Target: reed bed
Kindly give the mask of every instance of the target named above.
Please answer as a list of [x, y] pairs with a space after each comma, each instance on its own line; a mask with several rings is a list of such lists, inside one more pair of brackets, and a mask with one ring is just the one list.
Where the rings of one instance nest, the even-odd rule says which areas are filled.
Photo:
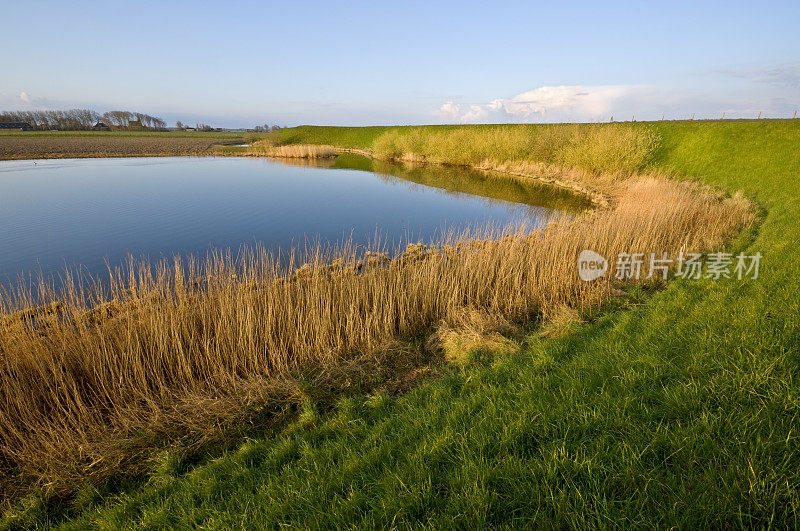
[[269, 140], [262, 140], [253, 143], [246, 152], [247, 155], [253, 155], [284, 158], [307, 159], [323, 159], [335, 157], [338, 153], [336, 149], [332, 146], [303, 144], [287, 145], [282, 145], [276, 146]]

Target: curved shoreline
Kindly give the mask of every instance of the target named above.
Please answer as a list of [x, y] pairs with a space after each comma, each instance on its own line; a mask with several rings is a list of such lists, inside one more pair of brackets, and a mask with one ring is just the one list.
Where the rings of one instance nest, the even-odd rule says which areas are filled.
[[[226, 152], [219, 149], [234, 147], [241, 140], [220, 138], [138, 137], [67, 136], [63, 137], [24, 137], [2, 136], [0, 140], [0, 161], [76, 159], [91, 158], [127, 158], [193, 156], [207, 157], [222, 156], [234, 156], [284, 158], [244, 151]], [[587, 186], [582, 186], [568, 180], [544, 176], [541, 172], [528, 172], [483, 165], [461, 165], [424, 161], [428, 164], [465, 168], [528, 179], [569, 191], [588, 198], [593, 205], [603, 208], [609, 207], [609, 198]], [[380, 161], [370, 150], [330, 146], [338, 154], [345, 153], [358, 155]], [[8, 143], [17, 144], [9, 147]]]
[[[467, 165], [425, 160], [413, 160], [418, 164], [426, 164], [467, 169], [477, 171], [481, 171], [527, 179], [558, 188], [586, 197], [594, 206], [601, 208], [608, 208], [611, 204], [611, 197], [590, 188], [567, 180], [547, 177], [535, 172], [528, 172], [504, 168], [499, 165], [486, 164], [478, 165]], [[363, 156], [375, 160], [384, 160], [377, 157], [371, 151], [357, 148], [347, 148], [336, 146], [325, 146], [331, 148], [338, 154], [353, 154]], [[250, 152], [231, 153], [230, 156], [263, 157], [280, 159], [284, 157], [278, 155], [262, 154]], [[561, 173], [574, 170], [554, 166], [536, 165], [539, 170], [548, 170], [552, 173]], [[400, 160], [389, 160], [385, 162], [402, 164], [408, 161]]]
[[[534, 180], [548, 185], [564, 189], [577, 194], [585, 196], [596, 206], [603, 208], [607, 208], [610, 204], [607, 197], [586, 187], [581, 187], [563, 180], [547, 178], [538, 174], [507, 170], [489, 166], [459, 165], [443, 163], [439, 163], [434, 161], [424, 161], [423, 164], [430, 164], [484, 171], [528, 179]], [[380, 160], [371, 151], [354, 148], [344, 148], [334, 147], [338, 152], [355, 154], [365, 156], [376, 160]], [[404, 161], [389, 161], [401, 163]]]

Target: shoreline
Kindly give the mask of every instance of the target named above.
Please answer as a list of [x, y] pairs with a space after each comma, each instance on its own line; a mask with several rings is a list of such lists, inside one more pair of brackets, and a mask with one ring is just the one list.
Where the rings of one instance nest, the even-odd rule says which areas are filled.
[[[492, 163], [488, 161], [481, 165], [457, 164], [428, 160], [407, 160], [399, 159], [385, 160], [376, 156], [372, 151], [358, 148], [348, 148], [336, 146], [325, 146], [335, 151], [337, 156], [341, 154], [352, 154], [362, 156], [374, 160], [398, 164], [407, 164], [430, 165], [491, 173], [514, 178], [530, 180], [548, 186], [555, 187], [586, 198], [590, 201], [593, 206], [600, 208], [610, 208], [612, 197], [601, 192], [567, 179], [561, 179], [547, 176], [544, 174], [554, 174], [583, 173], [578, 170], [571, 168], [566, 168], [553, 165], [537, 164], [532, 167], [530, 172], [517, 169], [504, 167], [502, 163]], [[244, 151], [240, 153], [220, 153], [224, 156], [232, 156], [281, 159], [298, 157], [287, 157], [266, 153], [262, 154]], [[309, 159], [314, 157], [299, 157]], [[315, 143], [308, 146], [317, 146]]]

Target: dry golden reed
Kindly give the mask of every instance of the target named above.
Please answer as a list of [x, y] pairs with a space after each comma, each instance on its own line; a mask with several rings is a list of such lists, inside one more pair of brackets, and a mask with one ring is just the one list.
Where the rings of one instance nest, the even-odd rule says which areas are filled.
[[257, 155], [282, 158], [321, 159], [334, 157], [338, 154], [336, 150], [333, 146], [301, 144], [275, 146], [269, 139], [254, 142], [246, 153], [249, 155]]
[[[543, 227], [444, 236], [435, 246], [414, 244], [389, 252], [378, 242], [367, 251], [349, 245], [274, 256], [260, 249], [213, 253], [203, 259], [177, 259], [172, 263], [129, 263], [126, 269], [113, 271], [104, 282], [86, 282], [68, 274], [63, 290], [44, 283], [22, 285], [0, 296], [0, 465], [6, 488], [13, 484], [38, 484], [62, 490], [82, 478], [99, 478], [143, 462], [162, 441], [182, 437], [198, 441], [257, 408], [278, 408], [302, 395], [295, 376], [312, 367], [330, 367], [329, 376], [348, 363], [393, 352], [405, 355], [410, 340], [428, 336], [430, 347], [452, 352], [461, 345], [511, 346], [500, 337], [520, 321], [594, 310], [616, 290], [613, 277], [586, 283], [577, 278], [576, 258], [582, 249], [592, 249], [609, 258], [621, 252], [668, 252], [674, 256], [682, 249], [701, 252], [717, 249], [753, 219], [753, 208], [743, 196], [726, 197], [708, 189], [660, 176], [566, 170], [524, 161], [487, 164], [517, 173], [552, 171], [550, 177], [605, 194], [607, 207], [576, 215], [556, 217]], [[459, 343], [458, 330], [467, 331], [467, 343]], [[479, 162], [491, 160], [481, 152]]]

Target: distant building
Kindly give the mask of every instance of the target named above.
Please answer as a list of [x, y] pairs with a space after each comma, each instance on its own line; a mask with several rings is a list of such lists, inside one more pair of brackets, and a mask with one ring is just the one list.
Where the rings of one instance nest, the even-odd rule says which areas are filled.
[[33, 127], [27, 122], [0, 122], [0, 130], [9, 131], [34, 131]]
[[141, 121], [137, 120], [130, 120], [128, 123], [128, 129], [131, 130], [144, 130], [144, 128], [142, 125]]
[[107, 125], [102, 122], [97, 122], [92, 128], [92, 130], [97, 131], [110, 131], [110, 129]]

